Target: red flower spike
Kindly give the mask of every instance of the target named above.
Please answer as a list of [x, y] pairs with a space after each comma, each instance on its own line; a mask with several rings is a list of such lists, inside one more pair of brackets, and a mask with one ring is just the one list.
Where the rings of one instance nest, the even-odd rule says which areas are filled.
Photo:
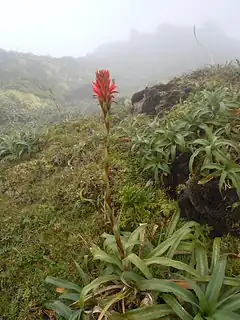
[[114, 81], [113, 80], [111, 85], [110, 74], [108, 70], [98, 70], [96, 73], [96, 80], [97, 81], [93, 82], [93, 87], [94, 97], [98, 99], [101, 106], [102, 108], [104, 103], [105, 104], [106, 104], [109, 108], [113, 100], [116, 93], [117, 93], [116, 88], [117, 88]]

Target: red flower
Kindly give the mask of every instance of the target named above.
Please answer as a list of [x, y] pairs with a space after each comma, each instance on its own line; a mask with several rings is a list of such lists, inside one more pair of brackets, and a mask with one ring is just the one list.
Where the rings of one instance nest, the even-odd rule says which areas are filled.
[[105, 103], [107, 108], [110, 108], [111, 102], [113, 101], [115, 93], [117, 93], [116, 88], [117, 88], [114, 81], [113, 80], [111, 85], [110, 75], [108, 70], [98, 70], [96, 73], [96, 80], [93, 84], [94, 97], [98, 99], [101, 106], [103, 109], [103, 104]]

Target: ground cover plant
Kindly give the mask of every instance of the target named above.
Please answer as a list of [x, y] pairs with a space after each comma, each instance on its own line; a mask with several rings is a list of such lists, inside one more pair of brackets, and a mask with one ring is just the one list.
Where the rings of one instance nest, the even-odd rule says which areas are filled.
[[[108, 216], [103, 169], [107, 160], [104, 156], [106, 137], [102, 119], [97, 116], [85, 118], [51, 127], [42, 135], [38, 150], [26, 157], [6, 158], [0, 165], [1, 211], [0, 316], [7, 319], [71, 318], [116, 319], [157, 319], [163, 316], [172, 319], [214, 318], [220, 310], [229, 316], [239, 316], [236, 306], [239, 298], [239, 239], [228, 235], [219, 240], [209, 240], [207, 228], [195, 222], [185, 222], [180, 219], [179, 197], [192, 181], [201, 181], [200, 188], [215, 179], [218, 191], [223, 199], [229, 191], [234, 192], [232, 213], [237, 210], [238, 190], [233, 182], [238, 170], [239, 126], [237, 90], [233, 82], [232, 88], [227, 81], [234, 73], [229, 66], [214, 71], [205, 78], [206, 83], [183, 103], [176, 106], [164, 119], [128, 114], [119, 106], [113, 106], [111, 135], [109, 136], [110, 150], [108, 157], [112, 204], [120, 221], [116, 220], [124, 253], [124, 259], [120, 254]], [[204, 97], [202, 91], [215, 91], [222, 84], [227, 88], [224, 98], [227, 106], [220, 119], [218, 113], [211, 119], [208, 114], [206, 123], [190, 110]], [[187, 177], [190, 181], [183, 181], [183, 185], [173, 183], [175, 164], [186, 150], [190, 153], [187, 159]], [[157, 145], [148, 146], [150, 133], [165, 127], [173, 133], [165, 137], [158, 131], [158, 137], [161, 145], [153, 156], [152, 150]], [[222, 184], [214, 176], [221, 176], [223, 171], [228, 171], [227, 160], [231, 161], [231, 167]], [[190, 130], [176, 125], [182, 126], [183, 117], [186, 122], [192, 123]], [[192, 170], [189, 166], [191, 156], [199, 149], [205, 147], [192, 160]], [[222, 276], [218, 288], [214, 287], [215, 278]], [[211, 157], [208, 152], [209, 143], [216, 153]], [[207, 103], [203, 101], [209, 111], [214, 99]], [[162, 171], [161, 166], [165, 163], [169, 170]], [[160, 165], [158, 169], [149, 165], [153, 163]], [[220, 165], [212, 169], [203, 166]], [[218, 80], [212, 89], [213, 78]], [[173, 193], [170, 189], [175, 191], [174, 199], [169, 198]], [[198, 139], [205, 140], [204, 144], [198, 143]], [[206, 112], [195, 109], [197, 114]], [[224, 152], [224, 159], [219, 158]], [[48, 284], [44, 283], [46, 276]]]
[[[212, 262], [208, 268], [208, 256], [200, 237], [203, 233], [197, 222], [186, 223], [180, 230], [175, 231], [179, 218], [179, 213], [174, 215], [167, 231], [165, 242], [160, 238], [156, 247], [145, 236], [146, 224], [142, 224], [131, 233], [120, 234], [120, 216], [114, 213], [114, 209], [111, 200], [111, 189], [109, 169], [109, 140], [110, 124], [109, 120], [111, 103], [115, 92], [115, 84], [110, 85], [109, 72], [102, 70], [96, 73], [96, 81], [93, 88], [103, 112], [105, 126], [107, 130], [105, 156], [105, 167], [106, 187], [104, 207], [111, 226], [112, 234], [103, 234], [104, 239], [103, 250], [94, 245], [92, 249], [93, 259], [101, 261], [106, 265], [99, 277], [90, 282], [88, 277], [81, 267], [77, 265], [84, 286], [80, 287], [73, 283], [63, 281], [56, 278], [47, 277], [46, 281], [60, 287], [62, 292], [61, 298], [48, 306], [54, 309], [58, 314], [66, 319], [131, 319], [142, 318], [157, 319], [168, 316], [177, 316], [182, 319], [206, 319], [206, 317], [222, 317], [239, 318], [239, 299], [240, 283], [238, 278], [226, 278], [225, 273], [227, 258], [220, 258], [220, 239], [216, 238], [213, 243]], [[180, 152], [185, 152], [185, 142], [184, 138], [191, 134], [191, 130], [180, 137], [179, 127], [171, 122], [165, 129], [160, 129], [156, 132], [164, 135], [157, 146], [162, 154], [168, 153], [172, 161], [176, 159], [177, 146]], [[187, 274], [183, 281], [175, 280], [169, 269], [169, 277], [167, 281], [160, 270], [165, 267], [174, 268], [180, 278], [179, 270]], [[173, 258], [179, 251], [185, 255], [190, 254], [191, 258], [188, 264]], [[220, 293], [223, 284], [234, 287], [234, 291], [220, 299]], [[237, 150], [237, 145], [221, 139], [222, 144], [232, 146]], [[154, 277], [153, 265], [158, 265], [158, 278]], [[158, 183], [158, 173], [154, 167], [155, 183]], [[216, 140], [209, 131], [210, 144]], [[184, 302], [190, 304], [189, 310], [184, 309]], [[208, 285], [200, 284], [204, 279]], [[162, 299], [166, 303], [161, 303], [158, 299]], [[208, 279], [209, 271], [213, 274]], [[228, 304], [231, 298], [233, 304]], [[189, 242], [184, 242], [185, 238]], [[166, 148], [161, 150], [160, 147]], [[165, 150], [169, 148], [169, 152]], [[202, 291], [204, 287], [206, 291]]]
[[[234, 230], [235, 217], [240, 215], [238, 206], [240, 194], [240, 168], [239, 163], [240, 145], [239, 141], [240, 131], [239, 104], [240, 106], [239, 84], [226, 86], [214, 81], [198, 92], [194, 89], [191, 98], [185, 101], [181, 107], [176, 107], [163, 119], [156, 118], [141, 130], [130, 130], [128, 134], [132, 137], [132, 153], [140, 157], [143, 170], [152, 173], [152, 178], [156, 184], [169, 188], [171, 193], [176, 195], [176, 189], [179, 184], [191, 185], [192, 190], [195, 183], [195, 195], [191, 194], [190, 186], [182, 193], [182, 197], [187, 197], [192, 206], [192, 214], [188, 212], [184, 214], [189, 218], [199, 221], [204, 217], [204, 222], [211, 224], [215, 222], [223, 224], [219, 235], [229, 232], [237, 233], [239, 229]], [[205, 192], [203, 187], [210, 188], [215, 198], [204, 204], [204, 198], [200, 200], [196, 197]], [[222, 208], [217, 207], [217, 212], [211, 213], [210, 202], [223, 202], [227, 197], [226, 206]], [[205, 209], [199, 209], [200, 202], [205, 205]], [[236, 67], [235, 74], [238, 78], [239, 67]], [[197, 191], [198, 185], [202, 185], [201, 189]], [[132, 126], [136, 126], [136, 122], [132, 122]], [[183, 207], [187, 207], [185, 201]]]

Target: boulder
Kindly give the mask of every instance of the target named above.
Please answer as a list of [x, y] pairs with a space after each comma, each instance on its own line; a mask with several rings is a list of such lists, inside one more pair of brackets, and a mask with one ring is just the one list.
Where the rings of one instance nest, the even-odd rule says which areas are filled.
[[134, 112], [139, 113], [143, 113], [149, 115], [157, 115], [163, 117], [165, 112], [170, 110], [175, 104], [179, 103], [180, 100], [184, 101], [188, 96], [191, 89], [183, 83], [179, 81], [179, 78], [176, 78], [165, 84], [158, 84], [150, 87], [146, 87], [146, 88], [133, 94], [131, 100], [134, 110]]
[[219, 237], [229, 233], [235, 236], [240, 236], [240, 230], [239, 226], [240, 216], [240, 206], [233, 209], [232, 205], [238, 201], [236, 190], [232, 189], [227, 190], [220, 194], [219, 189], [219, 179], [214, 179], [203, 185], [199, 184], [197, 179], [190, 179], [187, 183], [186, 187], [182, 192], [180, 196], [179, 203], [182, 218], [186, 218], [188, 220], [193, 220], [202, 224], [206, 224], [212, 227], [210, 235], [213, 237]]
[[[234, 236], [240, 236], [240, 230], [239, 226], [240, 218], [240, 206], [233, 207], [233, 205], [239, 201], [237, 193], [235, 189], [222, 190], [222, 195], [219, 190], [219, 179], [214, 179], [204, 184], [199, 184], [199, 177], [188, 178], [190, 174], [189, 169], [189, 162], [190, 154], [185, 153], [183, 154], [177, 154], [176, 159], [172, 165], [171, 175], [165, 178], [164, 184], [169, 196], [179, 202], [181, 217], [190, 221], [193, 220], [202, 224], [206, 224], [212, 228], [210, 235], [213, 237], [223, 236], [229, 233]], [[178, 186], [185, 186], [179, 195], [177, 191]]]

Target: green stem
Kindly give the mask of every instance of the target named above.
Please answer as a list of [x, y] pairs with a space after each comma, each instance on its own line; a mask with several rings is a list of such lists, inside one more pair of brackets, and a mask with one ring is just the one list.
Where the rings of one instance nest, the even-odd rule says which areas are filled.
[[105, 202], [105, 206], [107, 207], [108, 215], [107, 215], [109, 219], [112, 231], [115, 238], [119, 254], [122, 260], [125, 258], [125, 254], [119, 231], [114, 214], [114, 210], [112, 205], [111, 198], [110, 176], [109, 171], [109, 151], [110, 141], [109, 137], [110, 129], [110, 119], [109, 110], [104, 116], [104, 121], [106, 129], [106, 137], [105, 156], [104, 160], [105, 166], [104, 170], [105, 172], [106, 183]]

